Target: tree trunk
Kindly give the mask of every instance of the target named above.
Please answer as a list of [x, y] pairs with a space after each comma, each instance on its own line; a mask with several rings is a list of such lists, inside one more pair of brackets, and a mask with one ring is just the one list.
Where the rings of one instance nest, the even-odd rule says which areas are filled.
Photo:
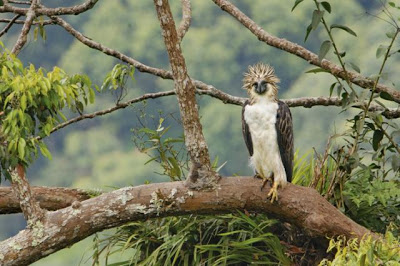
[[185, 144], [190, 156], [192, 165], [191, 170], [188, 176], [188, 183], [191, 188], [199, 189], [206, 188], [215, 188], [218, 178], [211, 168], [208, 148], [202, 130], [202, 126], [200, 122], [197, 103], [195, 97], [196, 89], [187, 72], [186, 64], [182, 52], [174, 20], [167, 0], [154, 0], [154, 2], [161, 27], [163, 37], [168, 54], [173, 76], [175, 88], [178, 100], [181, 117], [185, 138]]

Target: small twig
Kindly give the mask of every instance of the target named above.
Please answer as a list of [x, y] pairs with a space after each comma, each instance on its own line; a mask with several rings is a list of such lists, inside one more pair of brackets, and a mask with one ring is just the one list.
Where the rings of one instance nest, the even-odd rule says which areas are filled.
[[[38, 21], [34, 21], [33, 20], [32, 25], [39, 25], [37, 24], [44, 25], [51, 25], [55, 23], [49, 20], [46, 20], [42, 22]], [[11, 21], [11, 19], [0, 19], [0, 23], [10, 23]], [[14, 24], [24, 24], [25, 22], [25, 20], [18, 20], [14, 21]]]
[[191, 12], [191, 5], [190, 0], [181, 0], [182, 8], [182, 19], [177, 30], [179, 40], [181, 41], [188, 30], [190, 26], [192, 17]]
[[[52, 129], [51, 132], [52, 133], [56, 131], [69, 125], [85, 119], [91, 119], [96, 117], [111, 113], [117, 110], [125, 108], [135, 103], [146, 100], [147, 99], [152, 99], [167, 96], [174, 95], [175, 91], [171, 90], [170, 91], [154, 93], [149, 93], [122, 103], [118, 103], [116, 106], [88, 114], [82, 115], [69, 120], [65, 122], [60, 124]], [[39, 140], [43, 138], [37, 137], [35, 138]]]
[[29, 1], [23, 1], [9, 0], [8, 2], [14, 4], [18, 4], [29, 5], [32, 3]]
[[4, 29], [0, 32], [0, 37], [6, 33], [8, 32], [8, 31], [12, 26], [15, 22], [21, 15], [17, 15], [12, 19], [11, 19]]

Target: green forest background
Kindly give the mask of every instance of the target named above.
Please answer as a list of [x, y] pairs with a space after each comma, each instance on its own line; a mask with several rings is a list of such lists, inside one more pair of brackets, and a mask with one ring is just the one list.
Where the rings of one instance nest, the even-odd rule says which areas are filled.
[[[149, 127], [155, 127], [161, 110], [166, 119], [164, 124], [173, 126], [168, 135], [172, 137], [179, 137], [183, 133], [175, 118], [179, 118], [179, 112], [175, 96], [148, 101], [144, 110], [142, 104], [99, 118], [83, 121], [51, 135], [46, 141], [53, 156], [51, 161], [41, 157], [28, 170], [28, 177], [35, 186], [59, 186], [106, 190], [143, 183], [168, 181], [170, 178], [154, 173], [160, 171], [156, 163], [143, 164], [150, 158], [136, 150], [131, 129], [141, 127], [138, 118], [142, 109], [146, 112]], [[245, 97], [245, 92], [241, 88], [242, 75], [250, 65], [260, 61], [274, 66], [281, 80], [279, 96], [284, 99], [311, 96], [329, 96], [329, 87], [334, 79], [328, 74], [304, 74], [313, 67], [302, 59], [262, 43], [240, 24], [210, 1], [192, 0], [192, 25], [184, 39], [182, 45], [190, 76], [233, 95]], [[67, 18], [68, 22], [89, 37], [151, 66], [168, 69], [169, 65], [158, 22], [152, 1], [139, 1], [115, 0], [111, 1], [101, 1], [90, 11], [82, 15]], [[338, 0], [331, 3], [333, 9], [339, 10], [326, 18], [331, 22], [350, 26], [357, 34], [357, 38], [340, 31], [335, 36], [340, 49], [347, 52], [346, 61], [356, 63], [365, 77], [377, 72], [380, 63], [375, 60], [375, 52], [378, 45], [386, 41], [387, 24], [373, 16], [380, 14], [383, 4], [379, 1], [354, 1]], [[46, 26], [47, 39], [34, 41], [33, 34], [29, 35], [29, 42], [19, 56], [25, 63], [49, 69], [58, 65], [68, 73], [85, 73], [97, 84], [101, 85], [104, 77], [118, 61], [81, 44], [59, 27]], [[239, 106], [228, 105], [207, 96], [199, 96], [201, 120], [212, 158], [218, 157], [219, 164], [227, 162], [220, 172], [223, 176], [240, 175], [253, 175], [248, 165], [248, 154], [241, 136], [241, 110]], [[313, 7], [312, 1], [306, 1], [292, 13], [291, 9], [294, 1], [264, 0], [231, 1], [267, 31], [273, 35], [290, 40], [318, 53], [321, 42], [326, 39], [326, 33], [321, 31], [312, 32], [305, 44], [304, 39], [306, 28], [310, 24]], [[295, 147], [301, 156], [315, 149], [322, 152], [330, 135], [343, 129], [346, 114], [339, 114], [342, 109], [335, 107], [314, 107], [310, 109], [300, 107], [291, 109], [294, 121]], [[128, 83], [129, 90], [125, 100], [148, 92], [165, 91], [173, 88], [173, 82], [135, 71], [135, 80]], [[33, 265], [78, 265], [85, 250], [90, 248], [90, 240], [85, 240], [69, 249], [63, 250]], [[23, 215], [9, 215], [0, 217], [0, 240], [5, 239], [24, 227]], [[110, 93], [97, 95], [96, 103], [88, 108], [86, 113], [115, 105], [116, 96]], [[11, 32], [0, 39], [9, 49], [15, 44], [20, 28], [14, 26]], [[390, 60], [388, 78], [382, 82], [390, 84], [395, 81], [390, 79], [399, 71], [399, 58]], [[170, 1], [176, 18], [180, 18], [179, 1]], [[65, 5], [65, 1], [53, 0], [46, 4], [53, 6]], [[327, 59], [334, 59], [334, 54], [328, 54]], [[79, 1], [68, 1], [69, 6]], [[82, 264], [91, 263], [83, 259]], [[78, 115], [71, 113], [70, 117]]]

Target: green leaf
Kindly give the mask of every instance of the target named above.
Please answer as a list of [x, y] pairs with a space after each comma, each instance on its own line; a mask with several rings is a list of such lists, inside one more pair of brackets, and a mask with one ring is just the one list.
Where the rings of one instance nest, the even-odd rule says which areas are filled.
[[393, 101], [393, 97], [388, 93], [383, 91], [380, 93], [380, 96], [381, 98], [386, 100]]
[[319, 53], [318, 58], [320, 62], [322, 61], [330, 49], [331, 47], [331, 41], [329, 40], [325, 40], [327, 41], [324, 41], [321, 45]]
[[315, 68], [307, 71], [304, 73], [312, 73], [317, 74], [315, 73], [325, 72], [329, 73], [330, 72], [322, 68], [317, 67], [319, 68]]
[[309, 35], [312, 30], [312, 25], [311, 24], [307, 27], [306, 34], [304, 41], [305, 43], [307, 40]]
[[383, 132], [379, 130], [375, 130], [373, 136], [373, 148], [376, 152], [378, 150], [379, 146], [380, 143], [383, 138]]
[[154, 130], [147, 128], [142, 128], [138, 130], [140, 131], [138, 132], [140, 132], [153, 135], [157, 135], [157, 132]]
[[396, 6], [394, 2], [389, 2], [388, 4], [393, 7], [397, 7]]
[[25, 151], [26, 143], [25, 139], [21, 138], [18, 141], [18, 157], [22, 160], [24, 159], [25, 155]]
[[173, 157], [168, 157], [168, 161], [170, 162], [173, 167], [173, 172], [179, 179], [181, 176], [181, 171], [179, 166], [175, 158]]
[[400, 169], [400, 157], [397, 155], [392, 155], [391, 160], [392, 168], [394, 172], [399, 171]]
[[312, 21], [311, 25], [313, 30], [315, 30], [318, 26], [321, 21], [322, 18], [324, 14], [324, 11], [316, 10], [314, 10], [313, 13], [312, 17]]
[[50, 160], [52, 160], [52, 156], [51, 154], [44, 143], [43, 142], [39, 142], [39, 146], [40, 150], [43, 155], [44, 156]]
[[300, 3], [304, 1], [305, 0], [296, 0], [294, 6], [292, 7], [291, 12], [293, 12], [293, 11]]
[[329, 2], [324, 1], [322, 2], [321, 3], [321, 4], [328, 13], [331, 13], [331, 6]]
[[331, 98], [333, 91], [333, 90], [335, 86], [337, 83], [338, 82], [335, 82], [331, 84], [329, 91], [330, 91], [330, 95], [329, 95]]
[[95, 93], [93, 89], [89, 88], [88, 91], [89, 89], [89, 101], [92, 105], [94, 103], [95, 99]]
[[394, 30], [390, 30], [392, 31], [386, 32], [386, 36], [390, 39], [393, 39], [395, 37], [396, 31]]
[[346, 26], [338, 24], [332, 24], [330, 27], [331, 30], [335, 28], [344, 30], [345, 31], [354, 36], [358, 36], [357, 35], [353, 30]]
[[385, 54], [388, 48], [388, 47], [384, 45], [381, 45], [377, 48], [376, 53], [376, 58], [379, 58]]
[[38, 28], [37, 26], [34, 30], [34, 41], [37, 41], [38, 32]]
[[351, 62], [349, 64], [353, 70], [354, 69], [356, 72], [360, 73], [361, 72], [359, 66]]
[[26, 94], [24, 94], [21, 96], [20, 103], [22, 111], [25, 111], [27, 106], [27, 98]]

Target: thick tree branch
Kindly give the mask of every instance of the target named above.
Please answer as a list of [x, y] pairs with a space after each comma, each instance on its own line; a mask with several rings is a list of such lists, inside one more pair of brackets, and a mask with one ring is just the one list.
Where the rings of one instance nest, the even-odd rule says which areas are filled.
[[179, 40], [181, 41], [188, 30], [190, 26], [192, 17], [191, 12], [191, 5], [190, 0], [181, 0], [182, 8], [182, 19], [179, 26], [177, 30]]
[[187, 72], [186, 64], [182, 52], [175, 24], [169, 4], [167, 0], [154, 0], [155, 5], [162, 32], [162, 34], [168, 55], [173, 77], [175, 90], [177, 95], [183, 129], [185, 137], [185, 145], [189, 154], [192, 164], [191, 170], [188, 176], [188, 184], [199, 189], [207, 187], [210, 188], [216, 186], [217, 175], [212, 171], [207, 144], [203, 134], [199, 116], [197, 103], [195, 98], [196, 88], [189, 76]]
[[[269, 45], [293, 54], [303, 59], [312, 64], [322, 68], [328, 71], [333, 75], [346, 80], [346, 74], [341, 67], [325, 59], [320, 62], [317, 55], [297, 44], [274, 36], [264, 30], [235, 6], [227, 0], [213, 0], [213, 2], [240, 22], [244, 26], [248, 29], [261, 41]], [[375, 81], [367, 78], [355, 72], [348, 71], [347, 73], [349, 81], [363, 88], [368, 89], [373, 88]], [[394, 89], [381, 84], [378, 84], [375, 91], [379, 93], [381, 92], [385, 92], [391, 95], [396, 103], [400, 103], [400, 92]]]
[[32, 230], [23, 230], [15, 236], [0, 243], [0, 265], [26, 265], [79, 241], [96, 232], [132, 221], [158, 217], [192, 214], [212, 214], [229, 213], [244, 209], [260, 213], [265, 213], [296, 225], [302, 228], [312, 236], [332, 236], [344, 235], [349, 238], [355, 237], [359, 238], [372, 232], [349, 219], [317, 193], [314, 189], [289, 184], [280, 190], [279, 202], [272, 204], [267, 199], [268, 185], [265, 190], [260, 191], [261, 182], [251, 177], [229, 177], [220, 179], [218, 188], [214, 191], [191, 191], [186, 187], [184, 182], [173, 182], [145, 185], [120, 189], [73, 205], [64, 209], [48, 213], [39, 234]]
[[[86, 191], [78, 189], [59, 188], [41, 187], [31, 187], [31, 190], [34, 200], [39, 203], [39, 204], [42, 209], [51, 210], [53, 211], [67, 207], [74, 203], [76, 201], [82, 201], [90, 198], [93, 193]], [[0, 214], [6, 214], [17, 213], [21, 212], [20, 204], [18, 199], [15, 195], [11, 187], [0, 187]]]
[[43, 210], [40, 208], [39, 203], [35, 201], [35, 199], [32, 195], [31, 189], [28, 181], [25, 175], [25, 170], [23, 166], [19, 164], [11, 173], [11, 183], [12, 189], [16, 198], [18, 199], [20, 207], [22, 211], [27, 222], [29, 228], [34, 227], [39, 222], [43, 220], [44, 214]]

